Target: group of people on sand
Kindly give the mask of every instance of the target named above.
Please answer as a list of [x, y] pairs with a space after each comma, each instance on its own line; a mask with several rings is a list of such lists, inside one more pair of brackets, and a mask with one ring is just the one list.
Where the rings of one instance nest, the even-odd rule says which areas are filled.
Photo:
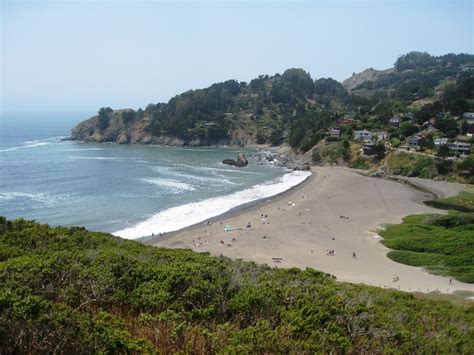
[[334, 256], [335, 254], [335, 253], [334, 249], [327, 249], [326, 253], [327, 253], [328, 256]]
[[206, 239], [203, 241], [202, 242], [200, 237], [198, 237], [196, 242], [193, 238], [193, 246], [196, 247], [200, 247], [202, 244], [207, 245], [211, 244], [209, 240]]
[[392, 276], [393, 282], [398, 282], [399, 280], [399, 276], [398, 275], [394, 275]]

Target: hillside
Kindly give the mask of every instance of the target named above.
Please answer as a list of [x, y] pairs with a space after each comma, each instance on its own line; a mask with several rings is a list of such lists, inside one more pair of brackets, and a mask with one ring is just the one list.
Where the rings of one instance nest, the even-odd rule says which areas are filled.
[[[260, 76], [247, 83], [230, 80], [212, 85], [206, 89], [191, 90], [171, 98], [168, 103], [149, 104], [144, 110], [113, 110], [109, 108], [102, 108], [97, 115], [86, 121], [81, 123], [72, 130], [71, 139], [76, 140], [99, 142], [111, 141], [119, 143], [128, 143], [188, 145], [233, 144], [269, 143], [278, 145], [282, 143], [288, 130], [294, 121], [308, 112], [326, 117], [334, 116], [347, 100], [347, 93], [341, 84], [331, 79], [321, 79], [314, 81], [308, 73], [301, 69], [288, 69], [282, 74]], [[325, 106], [335, 111], [320, 113]]]
[[123, 240], [104, 233], [89, 232], [83, 228], [55, 228], [24, 220], [9, 221], [0, 217], [0, 350], [1, 354], [20, 353], [313, 353], [447, 353], [466, 354], [474, 352], [474, 309], [472, 305], [456, 306], [445, 301], [431, 301], [398, 291], [336, 282], [333, 277], [311, 269], [276, 269], [251, 263], [182, 250], [171, 250], [149, 247], [133, 241]]
[[[406, 133], [412, 134], [427, 128], [430, 121], [451, 139], [474, 129], [466, 122], [453, 123], [463, 112], [474, 111], [474, 56], [467, 54], [449, 54], [437, 57], [426, 53], [412, 52], [397, 58], [393, 68], [381, 71], [370, 68], [345, 80], [342, 84], [330, 78], [320, 78], [315, 80], [303, 69], [288, 69], [283, 74], [261, 75], [248, 83], [231, 80], [214, 84], [207, 88], [187, 91], [170, 99], [167, 103], [148, 104], [144, 110], [101, 108], [97, 115], [77, 125], [72, 130], [70, 139], [91, 142], [105, 142], [200, 146], [229, 144], [234, 145], [263, 144], [280, 145], [286, 142], [299, 153], [308, 151], [326, 138], [331, 127], [337, 127], [344, 138], [352, 140], [353, 131], [364, 129], [386, 130], [402, 144], [407, 137]], [[401, 117], [403, 121], [411, 120], [414, 128], [407, 131], [388, 122], [393, 117]]]

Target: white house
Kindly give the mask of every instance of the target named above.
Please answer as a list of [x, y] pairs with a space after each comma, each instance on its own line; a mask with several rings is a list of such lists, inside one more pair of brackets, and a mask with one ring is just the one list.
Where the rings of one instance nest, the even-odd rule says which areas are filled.
[[378, 131], [380, 132], [376, 132], [376, 136], [378, 141], [382, 141], [390, 139], [390, 133], [386, 131]]
[[390, 119], [389, 122], [391, 125], [399, 127], [397, 126], [399, 126], [401, 122], [401, 118], [397, 117], [394, 117]]
[[340, 136], [340, 130], [337, 128], [331, 128], [329, 131], [329, 136], [333, 138], [339, 138]]
[[471, 148], [470, 144], [462, 142], [457, 141], [449, 144], [448, 143], [448, 147], [452, 150], [460, 154], [469, 155], [471, 150]]
[[434, 143], [436, 147], [441, 147], [439, 146], [444, 145], [448, 143], [448, 138], [444, 137], [440, 138], [436, 138], [434, 139]]
[[371, 141], [373, 136], [372, 132], [371, 132], [367, 130], [361, 130], [359, 131], [354, 131], [354, 139], [356, 140]]

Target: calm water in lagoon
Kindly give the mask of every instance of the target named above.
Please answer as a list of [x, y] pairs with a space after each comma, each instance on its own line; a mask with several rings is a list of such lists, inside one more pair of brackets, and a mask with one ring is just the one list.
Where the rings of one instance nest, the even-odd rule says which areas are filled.
[[[133, 145], [99, 144], [61, 141], [62, 137], [68, 136], [70, 128], [86, 116], [76, 113], [72, 114], [21, 114], [3, 115], [0, 130], [0, 214], [10, 218], [24, 217], [55, 225], [80, 225], [91, 229], [112, 232], [127, 238], [136, 238], [153, 233], [175, 230], [217, 215], [241, 204], [281, 192], [303, 180], [308, 173], [285, 171], [270, 164], [258, 165], [252, 151], [239, 148], [183, 148]], [[225, 158], [234, 157], [242, 151], [249, 155], [249, 167], [235, 168], [220, 163]]]

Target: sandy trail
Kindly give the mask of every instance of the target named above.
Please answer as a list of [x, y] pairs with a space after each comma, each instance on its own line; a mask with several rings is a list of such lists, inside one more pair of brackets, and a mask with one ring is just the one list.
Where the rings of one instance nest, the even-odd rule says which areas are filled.
[[[421, 201], [433, 198], [432, 194], [416, 190], [412, 187], [395, 181], [365, 177], [349, 169], [322, 167], [312, 169], [316, 176], [310, 181], [283, 195], [252, 207], [225, 217], [211, 225], [202, 225], [186, 229], [161, 240], [155, 239], [152, 244], [159, 247], [176, 248], [188, 248], [198, 252], [209, 252], [214, 255], [222, 255], [232, 258], [240, 258], [279, 267], [310, 267], [336, 276], [338, 280], [410, 291], [430, 292], [437, 290], [444, 293], [451, 293], [456, 290], [474, 291], [474, 285], [454, 281], [450, 286], [449, 278], [429, 274], [422, 269], [397, 263], [386, 257], [388, 249], [381, 244], [376, 231], [386, 223], [398, 223], [406, 215], [420, 213], [443, 212], [424, 205]], [[413, 183], [420, 185], [442, 196], [454, 195], [462, 189], [462, 185], [416, 179], [408, 179]], [[226, 224], [238, 230], [224, 231]], [[392, 275], [399, 275], [399, 282], [393, 282]], [[334, 250], [334, 256], [326, 255], [329, 248]], [[279, 263], [272, 258], [282, 258]], [[357, 259], [353, 259], [353, 252], [357, 254]], [[264, 225], [262, 217], [269, 223]], [[249, 221], [252, 227], [246, 228]]]

